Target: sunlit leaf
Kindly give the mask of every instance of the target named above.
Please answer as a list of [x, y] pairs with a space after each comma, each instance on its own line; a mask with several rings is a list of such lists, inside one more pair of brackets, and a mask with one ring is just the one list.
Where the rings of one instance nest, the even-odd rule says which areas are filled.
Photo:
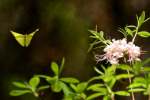
[[75, 78], [69, 77], [67, 78], [60, 78], [61, 81], [68, 83], [79, 83], [79, 80]]
[[140, 31], [142, 32], [138, 32], [138, 35], [144, 38], [150, 37], [150, 33], [146, 31]]
[[23, 95], [27, 93], [31, 93], [31, 91], [29, 90], [12, 90], [10, 93], [11, 96], [18, 96]]
[[33, 77], [29, 80], [29, 84], [32, 88], [34, 92], [35, 91], [37, 86], [39, 85], [40, 81], [39, 77]]
[[27, 88], [25, 84], [20, 82], [13, 82], [13, 85], [19, 88]]
[[79, 83], [77, 86], [77, 92], [80, 93], [84, 91], [87, 87], [88, 83], [86, 82], [81, 82], [83, 83]]
[[53, 62], [51, 64], [51, 68], [55, 75], [58, 75], [59, 73], [59, 68], [57, 63]]
[[125, 96], [130, 96], [130, 93], [129, 93], [125, 91], [119, 91], [115, 92], [116, 95]]
[[102, 93], [93, 93], [93, 94], [87, 97], [86, 100], [92, 100], [102, 95], [105, 95]]

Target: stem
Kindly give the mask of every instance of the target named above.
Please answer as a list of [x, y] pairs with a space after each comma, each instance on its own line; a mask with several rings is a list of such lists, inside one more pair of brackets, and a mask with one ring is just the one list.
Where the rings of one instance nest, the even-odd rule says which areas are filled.
[[[131, 92], [132, 100], [135, 100], [135, 97], [133, 92]], [[133, 83], [132, 82], [131, 78], [129, 76], [128, 80], [129, 78], [129, 84]], [[130, 74], [129, 70], [127, 70], [128, 76]], [[131, 89], [132, 91], [132, 88]]]
[[112, 95], [111, 98], [111, 100], [115, 100], [114, 95]]
[[150, 93], [148, 96], [148, 100], [150, 100]]
[[134, 36], [132, 40], [132, 42], [133, 44], [138, 33], [139, 25], [138, 25], [136, 29], [135, 35]]

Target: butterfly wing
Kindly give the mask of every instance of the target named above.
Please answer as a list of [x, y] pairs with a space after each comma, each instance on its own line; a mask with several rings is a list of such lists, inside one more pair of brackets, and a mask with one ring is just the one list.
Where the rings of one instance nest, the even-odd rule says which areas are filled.
[[23, 47], [25, 47], [25, 35], [23, 35], [13, 31], [10, 31], [18, 43]]
[[32, 38], [37, 31], [39, 31], [39, 29], [36, 29], [35, 31], [29, 34], [26, 34], [25, 42], [25, 46], [28, 47], [32, 39]]

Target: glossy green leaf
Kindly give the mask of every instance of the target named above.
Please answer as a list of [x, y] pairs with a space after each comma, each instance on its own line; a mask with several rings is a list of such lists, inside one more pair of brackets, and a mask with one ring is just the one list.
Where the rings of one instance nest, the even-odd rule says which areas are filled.
[[150, 33], [146, 31], [140, 31], [142, 32], [138, 32], [138, 35], [144, 38], [150, 37]]
[[104, 94], [102, 93], [93, 93], [93, 94], [87, 97], [86, 100], [92, 100], [96, 98], [101, 96], [102, 95]]
[[103, 87], [104, 85], [105, 84], [96, 83], [98, 84], [93, 84], [87, 88], [87, 90], [91, 90], [96, 89], [100, 87]]
[[57, 63], [53, 62], [51, 64], [51, 68], [55, 75], [59, 75], [59, 68]]
[[116, 79], [119, 80], [125, 78], [130, 78], [134, 76], [133, 74], [120, 74], [116, 76]]
[[65, 59], [64, 56], [61, 62], [60, 70], [60, 74], [61, 73], [63, 69], [65, 63]]
[[50, 86], [48, 85], [43, 85], [45, 86], [40, 86], [38, 89], [38, 91], [44, 90], [50, 88]]
[[79, 83], [79, 80], [75, 78], [69, 77], [67, 78], [60, 78], [61, 81], [68, 83]]
[[31, 93], [31, 91], [29, 90], [12, 90], [10, 93], [11, 96], [19, 96], [23, 95], [27, 93]]
[[29, 84], [32, 88], [34, 92], [35, 91], [40, 82], [40, 78], [38, 77], [33, 77], [29, 80]]
[[146, 90], [141, 88], [135, 88], [137, 89], [133, 89], [127, 90], [130, 92], [141, 92]]
[[61, 81], [57, 81], [53, 84], [51, 84], [52, 91], [55, 92], [60, 92], [62, 89], [61, 85]]
[[25, 84], [20, 82], [13, 82], [13, 85], [19, 88], [27, 88]]
[[115, 92], [116, 95], [125, 96], [130, 96], [130, 93], [129, 93], [125, 91], [119, 91]]
[[130, 35], [133, 36], [133, 32], [130, 28], [126, 27], [125, 28], [126, 32]]
[[145, 12], [144, 10], [138, 20], [138, 25], [139, 27], [144, 23], [145, 19]]
[[117, 66], [117, 69], [126, 70], [124, 71], [128, 70], [131, 71], [132, 69], [129, 65], [121, 64]]
[[83, 83], [79, 83], [77, 86], [77, 92], [80, 93], [84, 91], [87, 87], [88, 83], [86, 82], [81, 82]]

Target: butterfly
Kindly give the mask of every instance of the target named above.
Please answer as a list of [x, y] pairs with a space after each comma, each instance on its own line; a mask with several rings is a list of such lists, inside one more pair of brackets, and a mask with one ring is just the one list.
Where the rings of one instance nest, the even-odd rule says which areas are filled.
[[37, 31], [39, 31], [39, 29], [36, 29], [36, 30], [32, 32], [29, 34], [25, 34], [25, 35], [12, 31], [10, 31], [11, 33], [19, 44], [23, 47], [28, 47], [32, 39], [32, 38]]

